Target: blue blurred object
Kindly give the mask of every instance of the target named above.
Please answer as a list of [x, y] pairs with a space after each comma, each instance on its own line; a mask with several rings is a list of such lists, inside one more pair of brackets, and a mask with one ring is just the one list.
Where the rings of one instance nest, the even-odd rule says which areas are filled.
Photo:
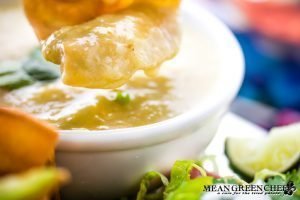
[[[278, 35], [276, 39], [266, 36], [265, 32], [258, 31], [249, 20], [249, 16], [246, 15], [244, 10], [231, 0], [196, 0], [212, 12], [230, 27], [235, 34], [244, 52], [246, 64], [246, 70], [245, 79], [239, 93], [240, 98], [235, 101], [232, 106], [231, 111], [236, 113], [253, 122], [267, 129], [276, 126], [286, 125], [300, 121], [300, 48], [299, 43], [286, 42], [291, 40], [280, 40], [279, 38], [287, 39], [287, 35]], [[266, 12], [266, 16], [265, 20], [274, 20], [269, 14], [271, 13], [275, 16], [281, 12], [286, 16], [289, 12], [276, 9], [276, 13], [270, 11]], [[287, 27], [291, 30], [293, 29], [297, 34], [300, 27], [300, 18], [299, 20], [299, 26]], [[272, 31], [278, 33], [278, 29], [270, 26], [263, 29]], [[286, 28], [285, 24], [278, 24], [278, 28], [282, 29]], [[248, 1], [253, 5], [259, 1]], [[292, 18], [289, 18], [285, 17], [284, 19], [288, 20]], [[259, 17], [255, 22], [259, 23]]]
[[296, 54], [295, 51], [300, 55], [300, 51], [295, 47], [291, 47], [278, 44], [274, 41], [270, 41], [267, 39], [256, 33], [250, 32], [236, 32], [235, 34], [240, 43], [245, 55], [246, 65], [246, 74], [244, 82], [239, 94], [241, 96], [263, 102], [278, 108], [287, 108], [300, 110], [300, 63]]

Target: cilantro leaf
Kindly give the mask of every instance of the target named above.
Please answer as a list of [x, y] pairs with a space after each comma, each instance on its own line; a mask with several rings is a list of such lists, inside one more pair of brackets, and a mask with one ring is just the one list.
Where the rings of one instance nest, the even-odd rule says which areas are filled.
[[114, 101], [122, 105], [124, 105], [128, 104], [131, 100], [130, 95], [128, 93], [119, 91], [119, 93], [118, 91]]
[[26, 61], [24, 62], [22, 66], [26, 73], [36, 80], [41, 81], [53, 80], [59, 78], [60, 76], [60, 71], [59, 66], [45, 60], [42, 55], [40, 48], [35, 48], [30, 55]]
[[45, 81], [52, 80], [56, 79], [60, 77], [59, 67], [52, 63], [46, 61], [42, 56], [40, 49], [36, 48], [28, 57], [24, 63], [22, 60], [12, 61], [0, 61], [0, 88], [8, 90], [12, 90], [27, 86], [32, 84], [38, 81]]
[[297, 189], [295, 193], [298, 197], [299, 195], [299, 200], [300, 198], [300, 167], [298, 170], [294, 170], [290, 172], [289, 171], [286, 175], [287, 182], [292, 181], [296, 187]]
[[283, 199], [288, 200], [300, 200], [300, 196], [299, 192], [300, 188], [300, 176], [299, 171], [295, 170], [291, 172], [290, 172], [285, 175], [281, 176], [275, 176], [267, 179], [266, 184], [267, 185], [275, 185], [273, 186], [282, 185], [286, 185], [291, 181], [292, 181], [296, 188], [296, 189], [295, 193], [291, 196], [285, 195], [284, 194], [280, 195], [270, 195], [271, 199], [274, 200], [279, 200]]
[[0, 88], [7, 90], [12, 90], [20, 88], [34, 83], [34, 79], [31, 78], [22, 68], [22, 66], [21, 62], [17, 62], [3, 61], [5, 62], [0, 62]]

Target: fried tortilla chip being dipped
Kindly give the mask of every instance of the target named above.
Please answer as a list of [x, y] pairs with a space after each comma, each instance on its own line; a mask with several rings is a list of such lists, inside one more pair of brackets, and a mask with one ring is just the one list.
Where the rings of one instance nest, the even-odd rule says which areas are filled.
[[35, 31], [36, 34], [40, 40], [44, 40], [48, 38], [54, 31], [58, 30], [63, 27], [68, 26], [77, 25], [86, 22], [104, 14], [113, 13], [127, 8], [132, 5], [141, 3], [154, 6], [158, 8], [175, 9], [179, 6], [180, 0], [23, 0], [23, 3], [26, 14]]
[[55, 147], [58, 137], [56, 130], [46, 124], [35, 119], [30, 116], [15, 109], [7, 108], [0, 108], [0, 122], [1, 126], [0, 131], [0, 175], [12, 173], [16, 173], [25, 171], [33, 167], [39, 167], [43, 166], [48, 162], [54, 159], [54, 151]]
[[0, 122], [1, 126], [0, 131], [0, 200], [48, 200], [51, 195], [56, 193], [61, 185], [67, 183], [70, 178], [69, 172], [65, 170], [47, 166], [49, 162], [53, 162], [54, 158], [54, 151], [58, 136], [57, 131], [47, 124], [36, 119], [16, 109], [0, 107]]
[[[53, 30], [63, 26], [62, 24], [70, 25], [81, 23], [78, 25], [65, 27], [56, 31], [47, 38], [43, 43], [43, 53], [46, 59], [56, 64], [61, 64], [62, 77], [63, 83], [73, 86], [92, 88], [104, 88], [110, 89], [119, 87], [128, 82], [137, 70], [144, 70], [147, 74], [152, 75], [163, 62], [170, 59], [175, 56], [179, 49], [180, 37], [180, 33], [176, 15], [176, 9], [180, 0], [149, 1], [151, 0], [113, 1], [95, 0], [83, 1], [83, 7], [79, 7], [80, 1], [74, 1], [74, 7], [69, 7], [64, 14], [54, 16], [54, 14], [30, 14], [34, 11], [39, 12], [39, 6], [35, 6], [27, 0], [25, 0], [25, 7], [28, 17], [36, 31], [37, 35], [42, 39], [48, 34], [46, 30]], [[58, 9], [59, 5], [52, 5], [49, 1], [50, 11], [45, 11], [48, 13], [54, 10], [56, 14], [64, 8]], [[38, 19], [48, 19], [49, 24], [46, 26]], [[61, 6], [72, 3], [70, 1], [61, 1]], [[85, 7], [91, 11], [85, 10], [81, 16], [78, 12]], [[114, 14], [102, 14], [112, 12], [114, 10]], [[92, 20], [89, 19], [97, 16], [102, 15]], [[95, 3], [94, 8], [90, 3]], [[59, 4], [60, 1], [53, 1]], [[84, 14], [89, 12], [89, 16]], [[87, 20], [89, 22], [80, 23]], [[41, 4], [45, 6], [46, 2]], [[55, 20], [51, 23], [51, 19]], [[63, 20], [59, 19], [61, 16]]]

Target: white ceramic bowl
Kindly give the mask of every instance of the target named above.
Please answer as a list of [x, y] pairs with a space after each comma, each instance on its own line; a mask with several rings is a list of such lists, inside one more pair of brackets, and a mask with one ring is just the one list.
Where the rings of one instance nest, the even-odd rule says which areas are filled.
[[197, 4], [190, 1], [183, 1], [182, 7], [183, 23], [187, 20], [192, 21], [197, 29], [204, 33], [208, 40], [216, 44], [216, 59], [220, 59], [221, 63], [219, 67], [220, 73], [216, 85], [212, 90], [210, 94], [203, 102], [192, 109], [174, 118], [155, 124], [134, 128], [103, 131], [62, 131], [59, 144], [57, 148], [57, 164], [67, 168], [71, 171], [73, 179], [71, 184], [64, 188], [62, 194], [64, 199], [77, 200], [110, 199], [119, 197], [135, 189], [139, 180], [146, 171], [153, 170], [157, 170], [163, 172], [167, 172], [175, 161], [179, 159], [196, 159], [202, 153], [213, 137], [216, 131], [221, 118], [238, 91], [244, 74], [244, 60], [239, 46], [236, 40], [230, 31], [217, 19], [209, 13], [201, 8]]

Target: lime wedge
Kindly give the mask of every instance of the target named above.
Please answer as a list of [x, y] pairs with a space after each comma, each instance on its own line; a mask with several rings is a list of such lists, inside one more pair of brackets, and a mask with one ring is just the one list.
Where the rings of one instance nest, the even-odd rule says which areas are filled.
[[260, 171], [266, 169], [278, 172], [284, 172], [288, 171], [296, 166], [300, 163], [300, 124], [295, 124], [289, 126], [278, 128], [273, 128], [270, 132], [269, 136], [265, 138], [261, 139], [241, 138], [227, 138], [225, 146], [225, 152], [228, 158], [233, 169], [242, 175], [248, 177], [253, 177], [255, 173]]

